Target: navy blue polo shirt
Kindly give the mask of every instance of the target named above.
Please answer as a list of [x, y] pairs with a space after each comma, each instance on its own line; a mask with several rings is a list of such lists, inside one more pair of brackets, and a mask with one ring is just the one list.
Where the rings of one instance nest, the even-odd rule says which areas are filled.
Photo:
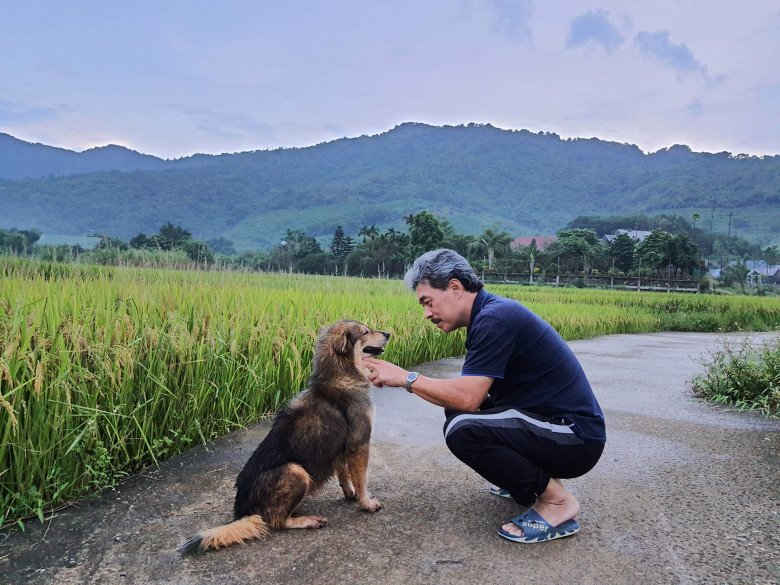
[[600, 443], [607, 442], [603, 414], [582, 368], [569, 346], [550, 325], [517, 301], [489, 293], [483, 288], [478, 292], [473, 305], [466, 340], [467, 353], [462, 371], [463, 376], [482, 376], [494, 378], [489, 393], [495, 406], [508, 406], [556, 420], [563, 419], [582, 440]]

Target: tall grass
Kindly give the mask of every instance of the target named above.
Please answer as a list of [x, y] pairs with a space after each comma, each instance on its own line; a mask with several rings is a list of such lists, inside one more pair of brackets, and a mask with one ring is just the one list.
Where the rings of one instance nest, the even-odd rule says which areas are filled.
[[[341, 318], [355, 318], [394, 334], [385, 357], [404, 366], [463, 353], [463, 330], [446, 336], [424, 321], [415, 299], [398, 281], [287, 275], [188, 272], [70, 265], [0, 258], [0, 525], [36, 514], [40, 519], [52, 507], [112, 484], [129, 473], [249, 423], [278, 407], [305, 384], [317, 329]], [[764, 329], [780, 326], [780, 305], [772, 300], [543, 289], [496, 287], [497, 292], [516, 297], [550, 321], [568, 339], [604, 334], [684, 328], [688, 319], [694, 327]]]
[[765, 343], [761, 349], [752, 347], [748, 342], [737, 344], [725, 343], [723, 348], [704, 361], [705, 371], [693, 379], [693, 389], [696, 394], [720, 404], [729, 404], [741, 410], [752, 410], [774, 418], [780, 418], [780, 338], [771, 343]]

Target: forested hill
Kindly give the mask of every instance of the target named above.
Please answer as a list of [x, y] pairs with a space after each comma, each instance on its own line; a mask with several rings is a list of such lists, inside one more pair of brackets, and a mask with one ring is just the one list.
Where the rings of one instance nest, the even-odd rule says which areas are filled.
[[79, 234], [94, 231], [125, 238], [141, 232], [155, 232], [166, 220], [184, 226], [200, 239], [227, 236], [241, 248], [267, 247], [277, 243], [287, 228], [302, 229], [315, 236], [332, 233], [337, 223], [354, 235], [362, 225], [401, 226], [403, 215], [426, 209], [450, 219], [459, 231], [476, 232], [496, 222], [515, 234], [552, 233], [577, 215], [608, 215], [634, 213], [699, 213], [703, 222], [714, 215], [724, 232], [727, 213], [733, 212], [733, 229], [743, 237], [765, 241], [780, 233], [780, 156], [753, 157], [693, 152], [681, 145], [646, 155], [635, 146], [592, 139], [563, 140], [555, 134], [500, 130], [489, 125], [436, 127], [408, 122], [380, 135], [338, 140], [311, 147], [185, 158], [174, 161], [152, 160], [161, 170], [113, 171], [36, 179], [0, 180], [0, 227], [34, 228], [57, 233]]
[[165, 168], [198, 166], [209, 163], [214, 158], [203, 155], [195, 156], [173, 161], [164, 160], [153, 156], [140, 153], [118, 145], [110, 145], [93, 148], [80, 152], [24, 141], [4, 133], [0, 133], [0, 178], [13, 179], [71, 175], [107, 171], [160, 170]]

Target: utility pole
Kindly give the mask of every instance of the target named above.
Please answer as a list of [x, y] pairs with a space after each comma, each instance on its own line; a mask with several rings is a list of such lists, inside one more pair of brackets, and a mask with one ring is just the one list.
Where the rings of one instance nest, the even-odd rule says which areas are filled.
[[731, 227], [733, 211], [732, 209], [729, 213], [728, 233], [728, 236], [727, 236], [730, 240], [731, 231]]
[[637, 291], [641, 291], [641, 256], [639, 257], [638, 276], [637, 287]]
[[711, 212], [710, 228], [709, 232], [709, 236], [710, 250], [709, 249], [710, 256], [713, 252], [713, 244], [712, 235], [714, 219], [714, 211], [715, 207], [713, 205]]

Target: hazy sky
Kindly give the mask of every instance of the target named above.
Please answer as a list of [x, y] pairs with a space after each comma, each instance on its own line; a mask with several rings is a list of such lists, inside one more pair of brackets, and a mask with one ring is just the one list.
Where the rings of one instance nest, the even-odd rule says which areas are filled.
[[170, 159], [198, 152], [214, 153], [308, 145], [345, 136], [380, 133], [406, 120], [434, 124], [490, 123], [498, 127], [556, 132], [564, 137], [594, 137], [636, 144], [648, 152], [682, 142], [699, 151], [763, 154], [780, 154], [780, 2], [776, 0], [450, 0], [258, 1], [137, 0], [133, 2], [0, 0], [0, 130], [26, 140], [79, 150], [112, 142]]

